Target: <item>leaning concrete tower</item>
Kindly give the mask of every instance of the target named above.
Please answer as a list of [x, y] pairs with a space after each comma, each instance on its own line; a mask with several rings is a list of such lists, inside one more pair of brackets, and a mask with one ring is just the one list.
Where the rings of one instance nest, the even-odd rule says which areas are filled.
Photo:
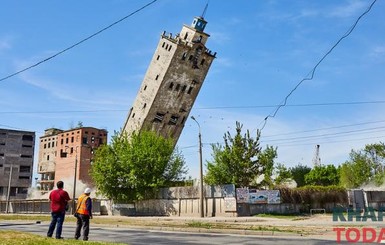
[[183, 129], [186, 120], [198, 95], [209, 69], [216, 55], [207, 49], [205, 45], [210, 35], [204, 32], [207, 23], [203, 17], [195, 17], [191, 26], [184, 25], [180, 33], [174, 36], [165, 32], [161, 35], [160, 40], [133, 105], [129, 112], [124, 129], [130, 136], [134, 131], [138, 132], [144, 129], [148, 129], [158, 132], [160, 135], [172, 137], [176, 143]]

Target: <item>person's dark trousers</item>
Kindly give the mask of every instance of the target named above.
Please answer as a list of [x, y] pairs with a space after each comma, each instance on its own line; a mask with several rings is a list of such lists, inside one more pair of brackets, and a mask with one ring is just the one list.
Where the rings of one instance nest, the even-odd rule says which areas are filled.
[[58, 213], [52, 212], [51, 215], [51, 221], [47, 235], [48, 237], [52, 237], [54, 231], [56, 227], [56, 236], [54, 236], [58, 239], [60, 239], [61, 238], [63, 222], [64, 222], [65, 214], [64, 212], [56, 212]]
[[88, 240], [89, 230], [89, 224], [90, 216], [86, 215], [79, 214], [77, 218], [77, 225], [75, 233], [75, 239], [78, 239], [81, 235], [81, 229], [83, 229], [83, 240]]

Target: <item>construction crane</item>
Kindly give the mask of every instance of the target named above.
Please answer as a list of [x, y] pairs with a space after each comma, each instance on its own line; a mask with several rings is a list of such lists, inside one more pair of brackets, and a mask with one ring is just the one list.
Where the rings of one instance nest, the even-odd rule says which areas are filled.
[[321, 160], [319, 154], [320, 145], [317, 144], [315, 148], [315, 151], [313, 159], [313, 166], [316, 167], [321, 165]]

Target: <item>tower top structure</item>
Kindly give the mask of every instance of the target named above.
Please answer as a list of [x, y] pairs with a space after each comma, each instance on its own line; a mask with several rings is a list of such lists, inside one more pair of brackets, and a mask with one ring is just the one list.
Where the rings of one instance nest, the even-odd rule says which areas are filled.
[[212, 52], [206, 47], [206, 43], [210, 35], [204, 32], [207, 22], [204, 18], [205, 10], [203, 15], [194, 18], [191, 25], [183, 25], [180, 33], [174, 36], [170, 33], [162, 32], [159, 42], [141, 85], [134, 103], [129, 112], [124, 128], [129, 136], [133, 133], [143, 130], [152, 130], [165, 137], [170, 137], [174, 139], [174, 144], [176, 144], [195, 101], [211, 65], [216, 56], [216, 52]]

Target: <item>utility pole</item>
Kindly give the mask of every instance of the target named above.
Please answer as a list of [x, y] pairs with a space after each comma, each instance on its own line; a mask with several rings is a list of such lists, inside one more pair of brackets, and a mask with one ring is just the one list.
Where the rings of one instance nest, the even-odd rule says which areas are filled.
[[197, 123], [199, 130], [198, 139], [199, 137], [199, 156], [200, 162], [199, 160], [200, 168], [200, 187], [199, 185], [200, 192], [199, 190], [200, 198], [200, 217], [204, 218], [204, 205], [203, 180], [203, 170], [202, 153], [202, 149], [201, 132], [200, 125], [196, 119], [195, 120], [194, 116], [191, 116], [191, 119], [195, 121]]
[[9, 175], [8, 184], [7, 196], [6, 203], [6, 211], [4, 212], [9, 213], [9, 209], [10, 195], [11, 183], [12, 179], [13, 163], [12, 159], [10, 160], [11, 162], [10, 171]]
[[72, 214], [74, 214], [76, 209], [76, 205], [75, 201], [76, 197], [76, 186], [77, 170], [78, 153], [78, 146], [76, 146], [75, 151], [76, 152], [75, 157], [75, 164], [74, 175], [73, 192], [72, 204], [73, 204], [72, 210]]

